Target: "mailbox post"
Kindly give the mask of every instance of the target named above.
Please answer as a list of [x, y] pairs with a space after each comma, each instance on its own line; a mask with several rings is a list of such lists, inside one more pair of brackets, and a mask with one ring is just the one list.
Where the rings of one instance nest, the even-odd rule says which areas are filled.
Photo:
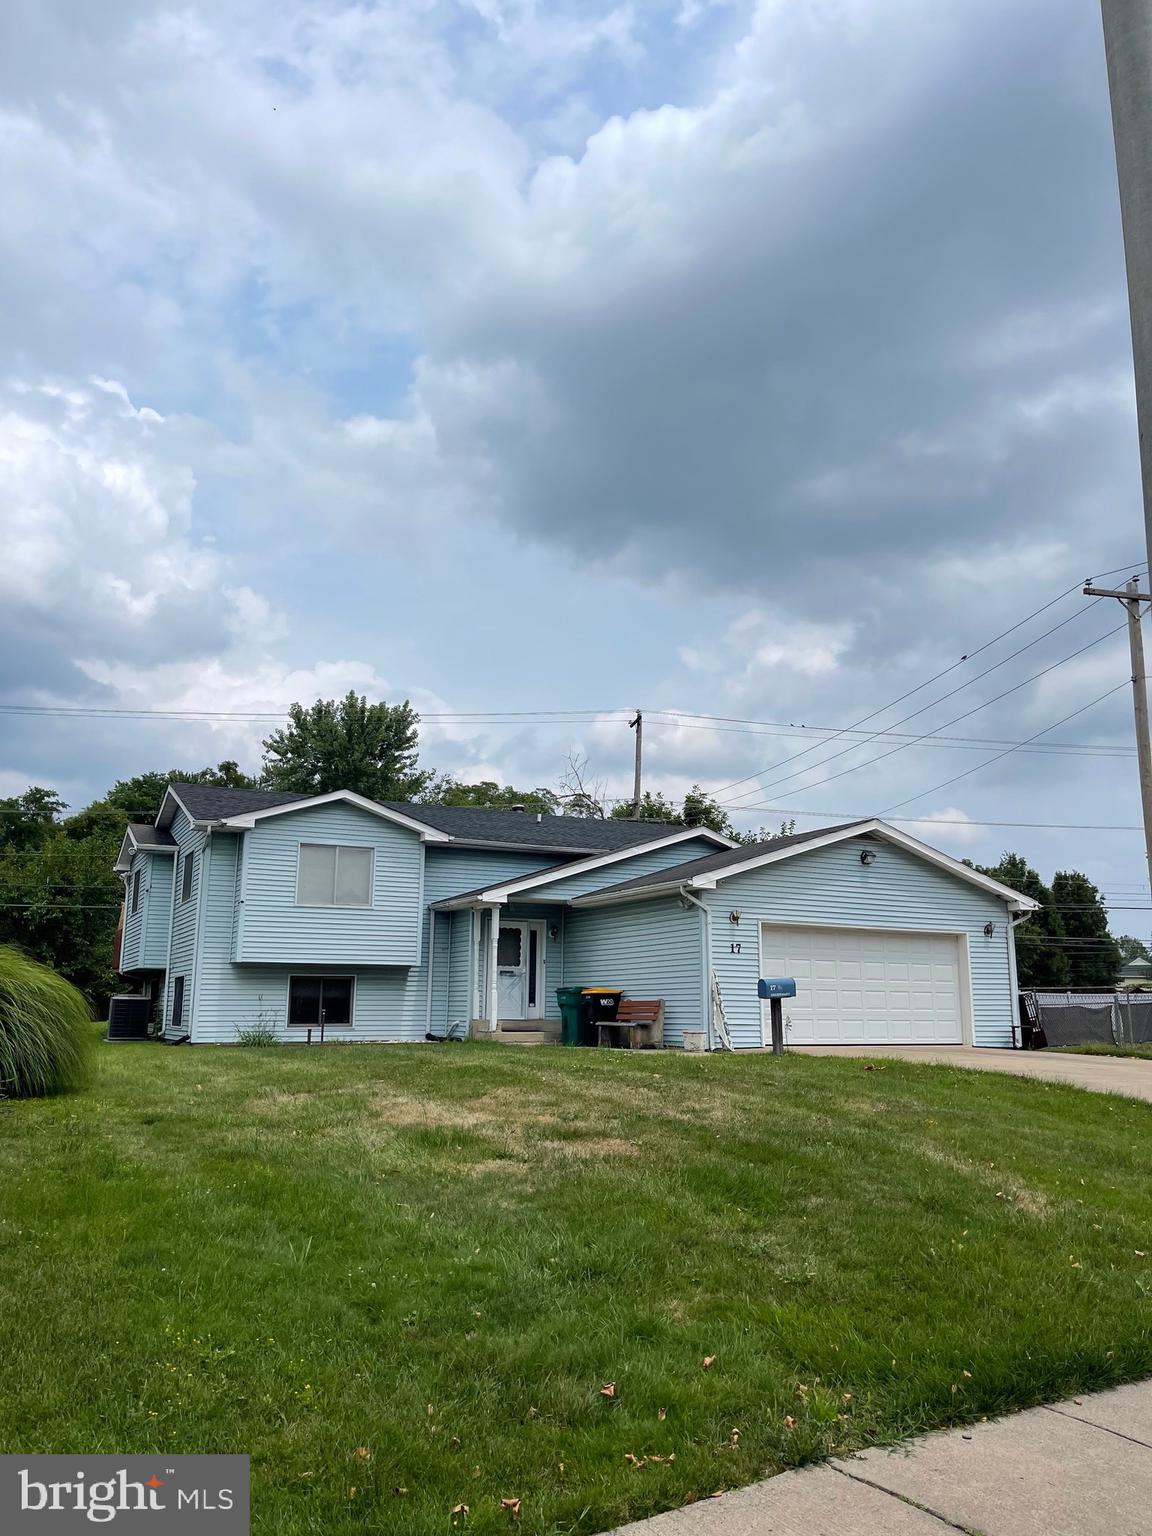
[[776, 977], [774, 978], [761, 978], [758, 982], [758, 996], [762, 999], [768, 999], [770, 1003], [770, 1013], [772, 1052], [776, 1056], [784, 1053], [784, 1032], [782, 1006], [782, 999], [796, 997], [796, 984], [793, 977]]

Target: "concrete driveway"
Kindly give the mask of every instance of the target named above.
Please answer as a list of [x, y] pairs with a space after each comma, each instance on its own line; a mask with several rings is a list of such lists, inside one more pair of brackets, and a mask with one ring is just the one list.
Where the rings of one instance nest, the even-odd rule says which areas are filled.
[[830, 1055], [896, 1059], [1002, 1072], [1070, 1084], [1095, 1091], [1115, 1093], [1152, 1101], [1152, 1060], [1003, 1049], [985, 1049], [965, 1047], [828, 1046], [795, 1048], [799, 1053], [813, 1056]]

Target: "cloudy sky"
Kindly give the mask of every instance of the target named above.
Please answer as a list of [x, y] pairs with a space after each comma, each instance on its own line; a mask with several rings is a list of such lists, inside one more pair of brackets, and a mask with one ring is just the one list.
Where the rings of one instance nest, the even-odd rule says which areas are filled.
[[[549, 785], [574, 749], [617, 796], [630, 784], [629, 708], [645, 707], [651, 785], [721, 789], [746, 825], [897, 809], [929, 840], [982, 861], [1018, 847], [1045, 869], [1078, 863], [1135, 908], [1148, 903], [1139, 835], [986, 823], [1139, 824], [1123, 640], [1119, 606], [1070, 594], [976, 657], [974, 651], [1090, 574], [1141, 570], [1142, 537], [1124, 277], [1099, 16], [1084, 0], [387, 0], [9, 0], [0, 10], [0, 704], [252, 716], [353, 688], [422, 708], [426, 758], [458, 775]], [[231, 756], [258, 763], [261, 721], [4, 714], [0, 793], [49, 782], [77, 806], [122, 774]], [[567, 723], [432, 719], [493, 711], [573, 711]], [[828, 743], [812, 728], [861, 729]], [[996, 754], [1052, 726], [1027, 750]], [[1148, 912], [1117, 925], [1146, 932]]]

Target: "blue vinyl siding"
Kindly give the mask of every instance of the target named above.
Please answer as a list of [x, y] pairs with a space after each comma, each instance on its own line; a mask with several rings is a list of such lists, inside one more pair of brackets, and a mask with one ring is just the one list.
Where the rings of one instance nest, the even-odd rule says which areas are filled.
[[568, 912], [564, 936], [564, 985], [619, 985], [630, 997], [647, 1000], [663, 998], [665, 1005], [665, 1043], [680, 1046], [684, 1029], [704, 1029], [704, 976], [703, 915], [695, 906], [686, 911], [674, 896], [650, 900], [599, 908], [576, 909]]
[[145, 880], [146, 892], [142, 897], [143, 926], [140, 964], [143, 969], [163, 970], [167, 964], [169, 936], [172, 918], [171, 896], [174, 859], [171, 855], [147, 855], [149, 867]]
[[472, 954], [473, 914], [469, 911], [456, 911], [451, 914], [451, 933], [449, 949], [449, 965], [446, 985], [447, 1001], [444, 1022], [450, 1024], [463, 1020], [470, 1020], [472, 1007]]
[[[120, 970], [125, 973], [140, 970], [163, 970], [167, 964], [169, 931], [171, 923], [171, 889], [173, 856], [140, 851], [133, 856], [125, 891], [125, 915], [121, 951]], [[140, 899], [137, 912], [132, 912], [132, 887], [138, 871], [140, 875]]]
[[[172, 860], [175, 885], [175, 904], [173, 908], [171, 954], [166, 981], [164, 1012], [165, 1030], [169, 1029], [172, 1019], [172, 1003], [174, 978], [181, 975], [185, 977], [182, 1032], [189, 1031], [195, 1004], [194, 970], [196, 955], [197, 921], [204, 841], [204, 831], [193, 824], [182, 810], [177, 810], [169, 829], [178, 846], [177, 855]], [[194, 856], [193, 886], [190, 901], [181, 902], [185, 856]]]
[[[423, 848], [417, 833], [348, 804], [335, 804], [267, 818], [245, 834], [240, 908], [235, 951], [237, 961], [302, 964], [415, 965], [420, 960]], [[370, 847], [374, 851], [373, 904], [369, 907], [298, 905], [296, 876], [301, 843]]]
[[[713, 959], [734, 1044], [753, 1047], [761, 1045], [761, 1007], [756, 990], [760, 960], [760, 922], [767, 921], [798, 925], [819, 924], [857, 928], [966, 933], [970, 955], [973, 1043], [978, 1046], [1011, 1046], [1015, 1004], [1007, 948], [1012, 942], [1004, 901], [892, 844], [851, 838], [721, 882], [714, 891], [698, 893], [712, 911]], [[877, 850], [875, 863], [862, 866], [859, 854], [865, 845]], [[740, 925], [729, 924], [728, 913], [740, 910]], [[741, 943], [741, 954], [731, 955], [731, 942]], [[994, 935], [985, 938], [983, 928], [993, 922]]]
[[[558, 862], [555, 856], [510, 850], [460, 849], [428, 844], [425, 867], [425, 900], [428, 905], [481, 887], [551, 867]], [[443, 967], [437, 955], [431, 1010], [432, 1029], [440, 1033], [447, 1024], [472, 1018], [472, 912], [461, 910], [449, 914], [451, 921], [446, 938], [444, 926], [437, 930], [436, 949], [444, 943], [447, 954]], [[422, 962], [427, 963], [427, 915], [422, 943]]]
[[625, 859], [568, 877], [559, 877], [554, 881], [517, 894], [516, 901], [527, 902], [558, 900], [565, 901], [624, 882], [638, 876], [662, 870], [722, 851], [716, 843], [706, 838], [692, 838], [664, 848], [637, 852]]
[[[194, 1033], [195, 1043], [235, 1043], [238, 1029], [264, 1023], [289, 1040], [303, 1040], [304, 1031], [287, 1026], [288, 985], [291, 974], [341, 974], [356, 978], [352, 1028], [326, 1031], [329, 1038], [378, 1041], [423, 1040], [427, 1027], [427, 962], [428, 910], [415, 905], [413, 918], [422, 917], [419, 965], [368, 965], [326, 956], [318, 961], [290, 957], [277, 963], [233, 962], [233, 930], [238, 884], [252, 888], [238, 877], [240, 861], [251, 861], [253, 831], [241, 835], [217, 832], [211, 838]], [[468, 890], [490, 879], [504, 878], [555, 862], [554, 858], [523, 854], [446, 848], [421, 844], [410, 834], [425, 854], [424, 903], [429, 903]], [[434, 970], [451, 996], [451, 1018], [467, 1017], [470, 979], [469, 912], [452, 913], [451, 939], [444, 944], [444, 967], [438, 954]], [[432, 1029], [441, 1029], [448, 1010], [433, 997]], [[290, 880], [291, 899], [295, 901], [295, 856], [293, 852]], [[347, 835], [347, 825], [333, 841], [360, 841]], [[438, 951], [447, 926], [442, 920], [437, 932]], [[242, 930], [251, 919], [246, 902]], [[378, 826], [389, 826], [373, 816], [367, 818]], [[303, 840], [323, 840], [309, 833]], [[304, 909], [316, 917], [317, 908]]]
[[[133, 855], [124, 889], [125, 893], [124, 918], [121, 943], [119, 971], [126, 973], [143, 967], [143, 949], [142, 938], [147, 908], [147, 891], [150, 857], [138, 852]], [[140, 879], [140, 903], [136, 913], [132, 912], [132, 901], [133, 887], [138, 874]]]

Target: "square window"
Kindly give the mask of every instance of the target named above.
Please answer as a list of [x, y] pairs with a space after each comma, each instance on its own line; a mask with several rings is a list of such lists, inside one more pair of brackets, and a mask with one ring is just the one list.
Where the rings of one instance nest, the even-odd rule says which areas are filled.
[[371, 907], [372, 903], [373, 851], [370, 847], [344, 846], [321, 844], [300, 844], [299, 851], [297, 891], [297, 902], [302, 905]]
[[289, 990], [288, 1022], [290, 1026], [305, 1027], [348, 1027], [352, 1021], [353, 980], [349, 977], [296, 976], [290, 979]]

